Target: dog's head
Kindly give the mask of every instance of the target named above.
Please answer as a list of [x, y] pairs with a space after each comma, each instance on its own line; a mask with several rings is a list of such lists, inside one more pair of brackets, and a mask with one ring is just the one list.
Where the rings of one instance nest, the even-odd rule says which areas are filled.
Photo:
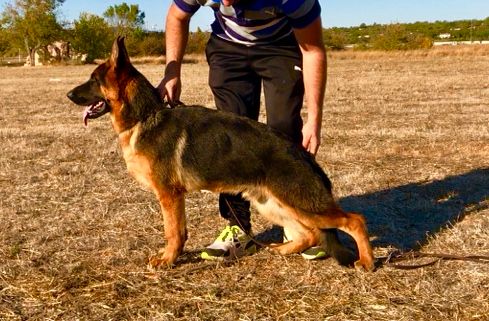
[[86, 126], [89, 119], [95, 119], [109, 112], [117, 112], [123, 105], [124, 88], [120, 84], [126, 84], [128, 78], [134, 69], [130, 62], [128, 54], [124, 44], [124, 38], [118, 37], [113, 44], [111, 54], [109, 58], [106, 62], [99, 65], [92, 73], [89, 80], [68, 92], [67, 97], [76, 104], [85, 107], [83, 115], [83, 120]]

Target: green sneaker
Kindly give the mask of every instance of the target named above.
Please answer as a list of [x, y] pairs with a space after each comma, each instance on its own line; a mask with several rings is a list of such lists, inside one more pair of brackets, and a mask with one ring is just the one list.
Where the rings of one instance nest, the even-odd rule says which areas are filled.
[[[328, 256], [326, 251], [323, 247], [319, 246], [314, 246], [307, 249], [301, 253], [302, 257], [307, 260], [316, 260], [320, 259], [325, 258]], [[284, 234], [283, 241], [286, 242], [291, 241], [292, 239], [288, 232], [286, 228], [284, 228]]]
[[241, 230], [242, 229], [235, 225], [233, 226], [227, 226], [220, 234], [213, 243], [206, 247], [201, 253], [201, 258], [205, 260], [231, 260], [240, 257], [253, 254], [256, 252], [257, 248], [250, 236]]
[[320, 246], [314, 246], [308, 249], [307, 249], [301, 253], [302, 257], [307, 260], [315, 260], [325, 258], [327, 257], [327, 254], [325, 250]]

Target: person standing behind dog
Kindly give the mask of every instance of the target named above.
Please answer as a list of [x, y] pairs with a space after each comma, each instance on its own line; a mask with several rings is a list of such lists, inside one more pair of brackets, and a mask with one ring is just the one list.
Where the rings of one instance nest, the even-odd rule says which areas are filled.
[[[320, 145], [322, 111], [326, 82], [326, 54], [322, 38], [321, 9], [318, 0], [287, 0], [281, 1], [251, 0], [174, 0], [169, 9], [166, 20], [166, 66], [164, 76], [158, 87], [161, 96], [171, 102], [178, 102], [181, 92], [181, 67], [189, 32], [189, 22], [193, 14], [202, 6], [209, 6], [214, 10], [215, 20], [212, 24], [212, 33], [206, 47], [206, 55], [209, 66], [209, 84], [215, 99], [216, 107], [220, 110], [230, 112], [257, 120], [259, 115], [261, 87], [263, 83], [268, 126], [282, 133], [315, 155]], [[202, 252], [201, 257], [205, 259], [220, 259], [254, 253], [257, 248], [248, 235], [251, 229], [250, 216], [250, 204], [239, 195], [220, 194], [219, 199], [220, 215], [229, 221], [229, 225], [221, 233], [217, 239]], [[326, 230], [323, 238], [329, 247], [315, 247], [307, 250], [302, 254], [307, 260], [324, 257], [341, 247], [335, 230]], [[308, 115], [304, 125], [300, 113], [305, 95]]]

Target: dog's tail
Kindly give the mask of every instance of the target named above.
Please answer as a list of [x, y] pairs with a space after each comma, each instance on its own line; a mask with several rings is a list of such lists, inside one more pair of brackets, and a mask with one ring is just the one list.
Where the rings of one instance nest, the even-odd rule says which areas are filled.
[[322, 237], [320, 245], [325, 251], [328, 256], [334, 258], [340, 265], [345, 266], [353, 266], [353, 265], [357, 258], [355, 253], [341, 243], [336, 229], [327, 229], [323, 230]]

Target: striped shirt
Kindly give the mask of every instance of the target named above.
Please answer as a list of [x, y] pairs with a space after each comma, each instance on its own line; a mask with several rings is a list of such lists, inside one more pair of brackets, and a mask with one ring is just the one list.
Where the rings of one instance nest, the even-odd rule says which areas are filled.
[[249, 46], [259, 44], [267, 44], [283, 38], [287, 36], [292, 32], [292, 28], [302, 28], [307, 26], [320, 16], [321, 9], [318, 0], [242, 0], [238, 1], [232, 6], [226, 7], [218, 0], [174, 0], [174, 2], [182, 11], [192, 14], [196, 12], [201, 6], [208, 6], [212, 8], [214, 12], [215, 20], [211, 25], [213, 34], [224, 39]]

